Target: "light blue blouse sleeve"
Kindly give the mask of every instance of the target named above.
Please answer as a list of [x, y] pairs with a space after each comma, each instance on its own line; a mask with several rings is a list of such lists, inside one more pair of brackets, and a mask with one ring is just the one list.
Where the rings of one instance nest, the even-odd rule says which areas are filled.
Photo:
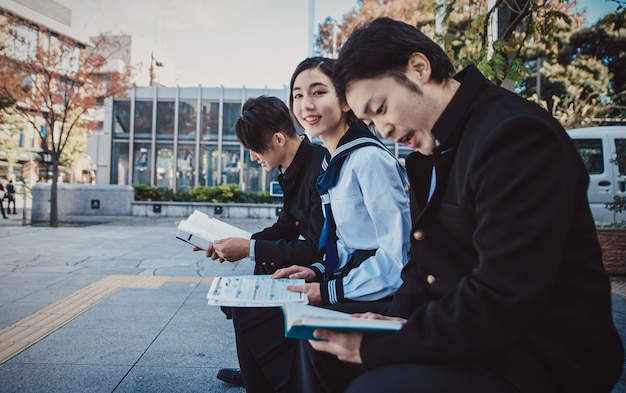
[[366, 301], [377, 300], [392, 295], [401, 285], [401, 270], [407, 262], [410, 244], [409, 238], [411, 223], [408, 182], [404, 170], [393, 156], [378, 148], [363, 149], [355, 155], [351, 169], [355, 174], [360, 186], [366, 211], [356, 214], [368, 214], [372, 222], [378, 247], [376, 253], [365, 261], [357, 268], [351, 270], [342, 280], [344, 298]]

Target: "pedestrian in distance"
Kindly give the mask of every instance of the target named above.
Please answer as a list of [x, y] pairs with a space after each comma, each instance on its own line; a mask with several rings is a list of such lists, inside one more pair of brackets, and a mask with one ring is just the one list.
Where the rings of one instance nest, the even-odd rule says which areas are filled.
[[11, 214], [11, 202], [13, 205], [13, 212], [12, 214], [17, 214], [16, 212], [16, 208], [15, 204], [16, 200], [15, 196], [16, 192], [14, 184], [12, 179], [7, 183], [6, 187], [7, 209], [7, 214]]
[[0, 182], [0, 210], [4, 219], [6, 219], [8, 218], [5, 211], [4, 206], [4, 202], [6, 190], [1, 180]]

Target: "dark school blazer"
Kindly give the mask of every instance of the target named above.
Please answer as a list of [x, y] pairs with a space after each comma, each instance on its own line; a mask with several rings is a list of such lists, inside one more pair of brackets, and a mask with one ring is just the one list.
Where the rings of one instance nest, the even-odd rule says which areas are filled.
[[[558, 122], [537, 105], [493, 85], [472, 66], [455, 76], [462, 84], [432, 131], [440, 144], [431, 157], [414, 153], [405, 161], [412, 189], [412, 209], [411, 258], [402, 273], [404, 283], [396, 294], [386, 314], [408, 318], [407, 324], [397, 333], [365, 336], [361, 345], [361, 355], [366, 370], [394, 363], [471, 363], [486, 366], [505, 378], [522, 392], [609, 392], [621, 374], [624, 360], [623, 346], [612, 321], [610, 283], [602, 265], [601, 253], [587, 199], [588, 175], [574, 145]], [[436, 171], [436, 189], [430, 201], [426, 201], [433, 163]]]
[[[282, 176], [278, 176], [283, 192], [283, 210], [275, 224], [257, 233], [253, 234], [252, 239], [256, 239], [255, 250], [255, 274], [270, 274], [279, 268], [294, 265], [307, 266], [322, 259], [323, 252], [318, 251], [318, 241], [324, 221], [320, 197], [317, 191], [316, 182], [320, 172], [321, 163], [326, 153], [326, 149], [319, 145], [312, 144], [305, 137], [296, 154], [293, 161]], [[300, 235], [303, 239], [299, 240]]]

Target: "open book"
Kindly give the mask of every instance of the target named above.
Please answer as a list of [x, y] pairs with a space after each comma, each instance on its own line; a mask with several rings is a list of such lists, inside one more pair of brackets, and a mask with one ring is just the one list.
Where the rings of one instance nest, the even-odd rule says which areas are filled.
[[205, 250], [216, 240], [231, 237], [236, 237], [250, 239], [252, 234], [215, 218], [212, 218], [196, 209], [186, 220], [182, 220], [178, 226], [178, 231], [176, 237], [181, 240]]
[[306, 294], [299, 292], [292, 292], [285, 289], [289, 285], [300, 285], [306, 282], [302, 279], [272, 279], [270, 275], [250, 275], [248, 276], [236, 276], [214, 277], [212, 281], [211, 286], [207, 294], [208, 304], [213, 305], [237, 307], [276, 307], [281, 306], [281, 304], [294, 302], [299, 303], [309, 303]]
[[313, 335], [314, 330], [321, 328], [336, 330], [355, 331], [395, 331], [400, 330], [403, 325], [402, 321], [388, 320], [367, 319], [352, 317], [351, 314], [341, 312], [304, 304], [286, 303], [281, 305], [284, 316], [285, 324], [285, 337], [289, 338], [318, 340]]

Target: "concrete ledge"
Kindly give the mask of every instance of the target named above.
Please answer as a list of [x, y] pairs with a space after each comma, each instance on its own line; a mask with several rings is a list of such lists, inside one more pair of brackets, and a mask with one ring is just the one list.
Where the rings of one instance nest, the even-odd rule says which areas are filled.
[[[223, 218], [268, 219], [274, 219], [279, 216], [283, 208], [282, 204], [254, 204], [232, 203], [140, 201], [134, 201], [134, 190], [133, 186], [114, 185], [67, 184], [58, 184], [58, 214], [60, 219], [70, 216], [122, 216], [153, 217], [188, 217], [194, 210], [198, 210], [212, 217]], [[51, 185], [40, 183], [33, 188], [32, 211], [32, 222], [48, 221], [50, 214], [50, 197]]]
[[224, 203], [188, 202], [133, 201], [132, 204], [132, 216], [188, 217], [195, 210], [200, 211], [212, 217], [221, 218], [246, 218], [257, 219], [264, 218], [273, 219], [279, 216], [282, 211], [283, 206], [280, 204], [256, 204]]
[[[132, 186], [126, 185], [103, 185], [62, 183], [57, 185], [58, 209], [59, 217], [71, 215], [94, 216], [128, 216], [132, 214], [131, 203], [134, 199], [134, 190]], [[32, 196], [32, 222], [49, 221], [50, 213], [51, 184], [45, 183], [38, 183], [33, 187]]]

